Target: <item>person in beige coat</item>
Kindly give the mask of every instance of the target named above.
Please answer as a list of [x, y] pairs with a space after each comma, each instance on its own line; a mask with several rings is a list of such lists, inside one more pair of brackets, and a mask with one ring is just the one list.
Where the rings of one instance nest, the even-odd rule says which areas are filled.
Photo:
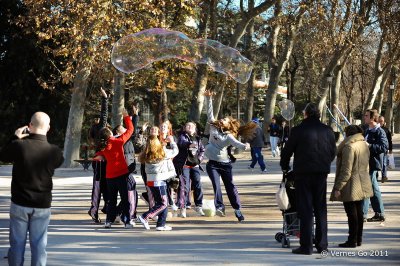
[[369, 158], [370, 154], [368, 146], [364, 139], [361, 127], [354, 125], [350, 125], [345, 129], [346, 137], [338, 147], [337, 152], [337, 164], [335, 181], [331, 196], [331, 201], [342, 201], [348, 218], [349, 232], [348, 240], [338, 246], [340, 247], [353, 248], [357, 246], [361, 246], [362, 240], [363, 224], [364, 220], [363, 215], [363, 199], [373, 196], [372, 184], [369, 174]]

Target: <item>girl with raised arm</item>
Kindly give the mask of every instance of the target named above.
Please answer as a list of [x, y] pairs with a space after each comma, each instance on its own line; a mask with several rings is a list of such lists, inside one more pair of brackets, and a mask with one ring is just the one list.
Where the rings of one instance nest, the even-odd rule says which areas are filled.
[[213, 115], [212, 100], [212, 92], [206, 90], [205, 95], [208, 101], [207, 115], [210, 126], [210, 133], [209, 142], [205, 149], [205, 155], [209, 160], [206, 166], [206, 169], [213, 186], [214, 194], [214, 201], [216, 209], [216, 214], [221, 217], [225, 216], [225, 206], [223, 202], [220, 180], [221, 177], [225, 187], [230, 203], [239, 222], [241, 222], [245, 219], [241, 211], [241, 204], [238, 191], [233, 181], [231, 162], [228, 155], [227, 148], [230, 144], [231, 145], [239, 149], [246, 150], [250, 148], [249, 143], [244, 144], [238, 141], [236, 137], [240, 124], [239, 122], [231, 117], [226, 117], [219, 120], [215, 120]]

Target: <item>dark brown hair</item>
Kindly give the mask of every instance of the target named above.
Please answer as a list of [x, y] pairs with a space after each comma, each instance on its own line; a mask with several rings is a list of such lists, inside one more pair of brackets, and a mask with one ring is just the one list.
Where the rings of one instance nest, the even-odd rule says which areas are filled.
[[377, 110], [375, 109], [369, 109], [365, 111], [368, 112], [369, 112], [370, 116], [370, 120], [371, 118], [374, 122], [378, 123], [379, 121], [379, 114]]
[[350, 125], [346, 127], [345, 130], [346, 137], [348, 137], [354, 135], [358, 133], [363, 133], [363, 131], [361, 127], [357, 125]]

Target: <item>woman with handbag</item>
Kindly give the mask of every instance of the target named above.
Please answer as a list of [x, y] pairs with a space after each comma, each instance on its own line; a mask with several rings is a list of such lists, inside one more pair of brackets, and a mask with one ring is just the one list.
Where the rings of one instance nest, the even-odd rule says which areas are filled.
[[345, 130], [346, 137], [338, 147], [337, 151], [336, 174], [334, 185], [331, 195], [331, 201], [342, 201], [348, 218], [349, 233], [347, 241], [339, 245], [339, 247], [350, 248], [354, 248], [357, 246], [361, 246], [362, 242], [363, 225], [364, 221], [363, 214], [363, 199], [373, 196], [372, 184], [369, 174], [369, 160], [370, 154], [368, 146], [364, 139], [361, 127], [354, 125], [350, 125]]
[[167, 183], [165, 181], [176, 176], [175, 169], [173, 165], [172, 158], [178, 154], [178, 148], [172, 136], [168, 136], [168, 143], [171, 148], [169, 149], [162, 145], [158, 137], [152, 134], [148, 139], [147, 144], [144, 150], [139, 156], [139, 160], [141, 163], [145, 163], [145, 170], [147, 177], [147, 185], [151, 193], [154, 200], [154, 206], [137, 218], [148, 231], [150, 227], [148, 223], [148, 219], [158, 216], [156, 230], [159, 231], [169, 231], [173, 228], [167, 225], [166, 226], [166, 221], [168, 210]]

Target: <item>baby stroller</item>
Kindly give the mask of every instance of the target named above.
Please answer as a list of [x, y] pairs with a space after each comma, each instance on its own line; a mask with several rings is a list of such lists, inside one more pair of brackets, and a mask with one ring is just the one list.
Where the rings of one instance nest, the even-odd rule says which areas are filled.
[[282, 210], [283, 222], [283, 232], [279, 232], [275, 234], [275, 239], [282, 244], [282, 247], [290, 248], [290, 237], [295, 235], [298, 239], [300, 235], [300, 222], [297, 216], [295, 188], [294, 175], [293, 170], [283, 174], [283, 178], [282, 180], [285, 184], [286, 192], [289, 200], [290, 206], [288, 210]]

